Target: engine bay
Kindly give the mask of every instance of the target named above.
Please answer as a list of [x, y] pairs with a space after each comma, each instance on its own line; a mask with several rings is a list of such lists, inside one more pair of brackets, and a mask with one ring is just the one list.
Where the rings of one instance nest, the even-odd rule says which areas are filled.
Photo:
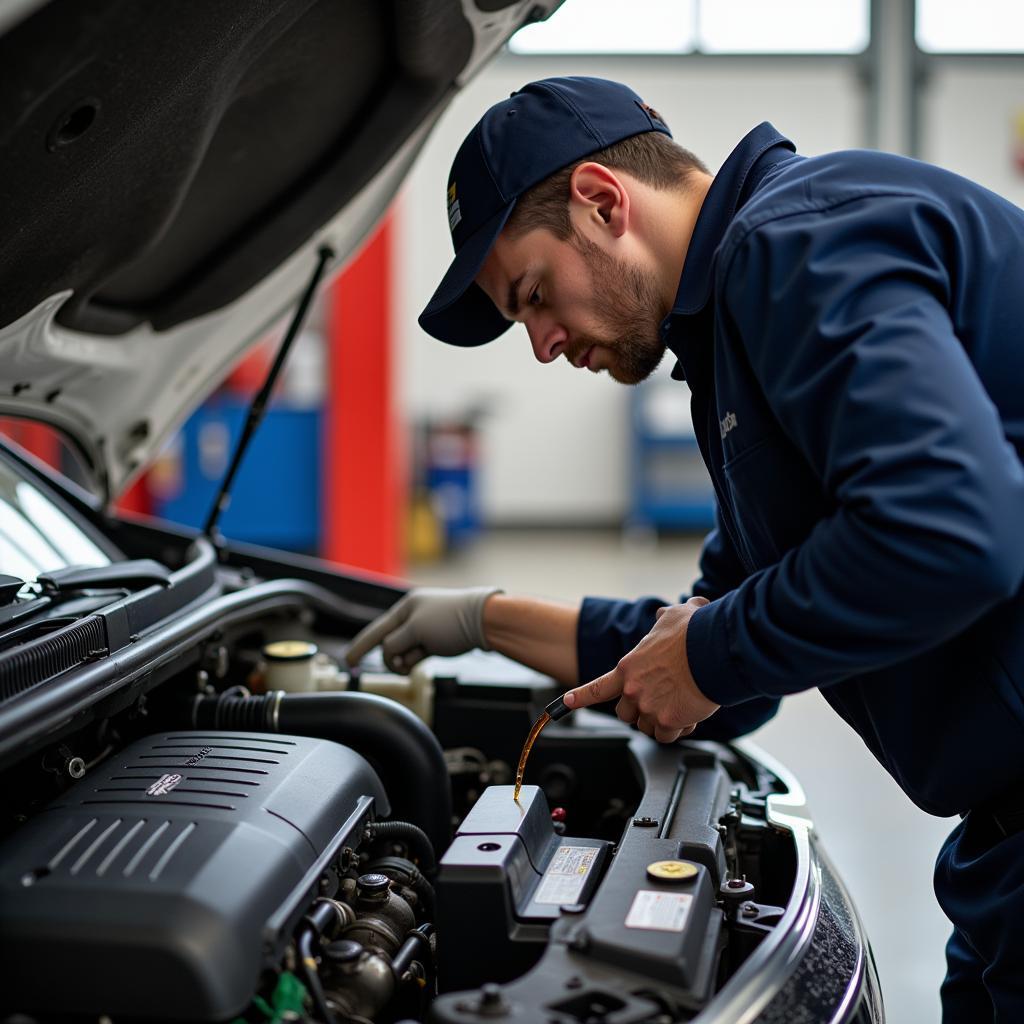
[[[802, 869], [795, 834], [772, 818], [770, 803], [788, 792], [784, 779], [729, 745], [695, 740], [662, 746], [597, 710], [551, 724], [537, 742], [518, 803], [511, 787], [519, 747], [539, 709], [558, 692], [550, 680], [516, 671], [497, 656], [429, 663], [406, 678], [371, 664], [350, 673], [341, 660], [368, 591], [351, 592], [318, 565], [291, 565], [296, 576], [270, 578], [251, 552], [244, 572], [222, 562], [215, 570], [220, 592], [212, 595], [187, 574], [208, 556], [199, 542], [170, 576], [170, 586], [119, 594], [106, 606], [95, 586], [87, 588], [91, 612], [117, 626], [127, 602], [163, 596], [162, 614], [129, 634], [122, 659], [88, 657], [63, 679], [111, 670], [121, 685], [88, 689], [100, 698], [62, 719], [38, 717], [17, 746], [8, 730], [0, 859], [0, 953], [10, 972], [1, 997], [5, 1021], [107, 1020], [356, 1022], [521, 1020], [618, 1023], [690, 1021], [702, 1013], [794, 909]], [[4, 711], [37, 694], [44, 710], [54, 707], [60, 686], [26, 687]], [[45, 642], [71, 626], [66, 617], [31, 643]], [[186, 598], [174, 614], [165, 610], [176, 585]]]

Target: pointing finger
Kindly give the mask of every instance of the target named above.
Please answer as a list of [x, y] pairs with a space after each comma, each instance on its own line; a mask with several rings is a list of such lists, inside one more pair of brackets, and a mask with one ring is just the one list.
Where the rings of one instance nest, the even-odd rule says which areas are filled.
[[379, 617], [359, 632], [348, 649], [345, 656], [347, 663], [351, 666], [358, 664], [367, 653], [381, 642], [383, 638], [405, 619], [405, 602], [404, 598], [391, 609]]
[[616, 668], [588, 683], [568, 691], [564, 694], [563, 699], [567, 707], [575, 709], [588, 706], [606, 701], [620, 695], [624, 686], [623, 674], [617, 665]]

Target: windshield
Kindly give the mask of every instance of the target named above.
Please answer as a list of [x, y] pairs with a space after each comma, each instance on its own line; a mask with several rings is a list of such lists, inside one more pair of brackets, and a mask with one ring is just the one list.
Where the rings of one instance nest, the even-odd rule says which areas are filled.
[[35, 486], [19, 476], [13, 467], [0, 461], [0, 573], [32, 581], [41, 573], [71, 565], [100, 566], [110, 564], [110, 559], [63, 510]]

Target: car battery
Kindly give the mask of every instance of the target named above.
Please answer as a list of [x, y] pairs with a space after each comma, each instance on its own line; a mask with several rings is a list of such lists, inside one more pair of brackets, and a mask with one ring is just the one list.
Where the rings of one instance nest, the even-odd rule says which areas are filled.
[[493, 981], [508, 981], [528, 969], [543, 952], [550, 924], [564, 913], [584, 910], [606, 866], [612, 844], [604, 840], [561, 836], [555, 831], [545, 796], [537, 786], [523, 786], [518, 801], [513, 799], [513, 786], [489, 786], [460, 826], [456, 837], [441, 861], [438, 885], [439, 933], [446, 938], [440, 946], [439, 981], [444, 991], [473, 984], [484, 970]]

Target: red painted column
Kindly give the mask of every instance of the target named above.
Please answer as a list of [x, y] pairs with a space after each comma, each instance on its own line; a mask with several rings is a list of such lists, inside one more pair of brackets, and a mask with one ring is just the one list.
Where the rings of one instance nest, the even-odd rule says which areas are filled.
[[118, 513], [131, 513], [149, 516], [153, 514], [153, 503], [147, 480], [147, 475], [143, 474], [135, 480], [132, 484], [115, 502], [115, 508]]
[[45, 424], [17, 418], [3, 418], [0, 422], [0, 432], [54, 469], [61, 470], [60, 438], [55, 429]]
[[406, 506], [401, 437], [393, 391], [392, 218], [390, 213], [359, 255], [327, 292], [326, 342], [327, 346], [327, 383], [324, 414], [321, 552], [323, 557], [347, 565], [399, 577], [403, 570], [401, 531]]

